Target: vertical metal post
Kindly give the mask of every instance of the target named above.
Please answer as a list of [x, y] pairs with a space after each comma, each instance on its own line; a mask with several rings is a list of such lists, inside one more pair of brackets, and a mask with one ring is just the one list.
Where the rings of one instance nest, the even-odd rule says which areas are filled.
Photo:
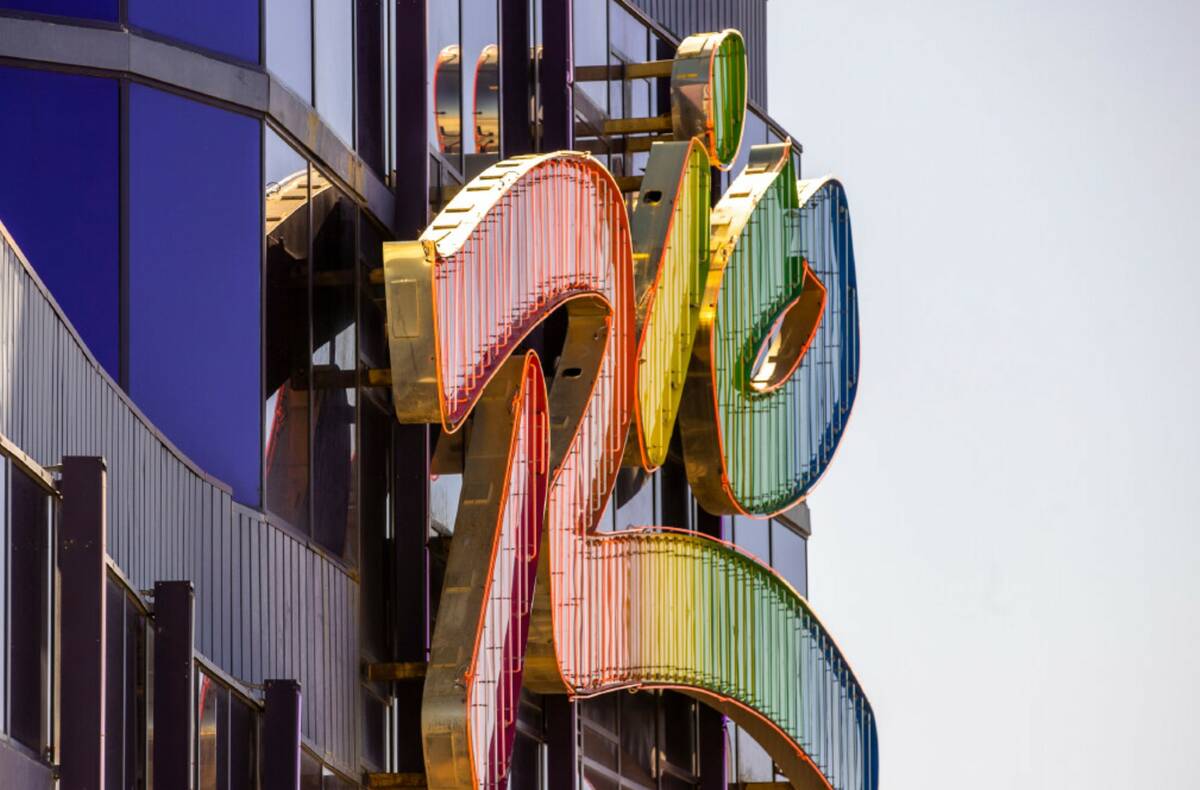
[[556, 789], [568, 790], [577, 786], [578, 763], [577, 746], [578, 721], [577, 704], [564, 695], [552, 695], [544, 697], [544, 708], [546, 739], [548, 756], [547, 763], [547, 786]]
[[[392, 568], [392, 639], [396, 661], [424, 663], [427, 659], [430, 600], [427, 543], [430, 515], [430, 428], [425, 425], [395, 424], [393, 428], [393, 516], [394, 530]], [[420, 721], [422, 683], [393, 683], [393, 692], [397, 699], [397, 772], [423, 773], [424, 765]]]
[[543, 54], [541, 72], [541, 93], [543, 105], [543, 151], [550, 151], [573, 148], [574, 124], [573, 95], [573, 39], [572, 2], [547, 0], [543, 4]]
[[727, 774], [725, 728], [725, 716], [718, 711], [701, 703], [698, 707], [698, 741], [700, 786], [701, 790], [727, 790], [726, 779]]
[[194, 765], [194, 592], [190, 581], [155, 582], [154, 595], [154, 677], [153, 719], [154, 723], [153, 758], [155, 784], [185, 790], [193, 785]]
[[395, 98], [397, 113], [396, 130], [395, 227], [401, 239], [417, 239], [427, 223], [430, 198], [428, 120], [429, 116], [427, 80], [427, 21], [426, 0], [396, 0], [396, 88]]
[[104, 760], [106, 664], [106, 468], [103, 458], [67, 456], [63, 459], [62, 480], [63, 503], [57, 550], [60, 613], [60, 655], [66, 659], [61, 665], [59, 701], [62, 712], [59, 722], [62, 790], [104, 790]]
[[301, 730], [301, 687], [297, 681], [270, 679], [265, 681], [265, 708], [262, 735], [262, 790], [300, 790]]
[[532, 153], [534, 146], [530, 113], [532, 84], [531, 42], [529, 36], [529, 0], [500, 0], [500, 85], [502, 153], [504, 157]]

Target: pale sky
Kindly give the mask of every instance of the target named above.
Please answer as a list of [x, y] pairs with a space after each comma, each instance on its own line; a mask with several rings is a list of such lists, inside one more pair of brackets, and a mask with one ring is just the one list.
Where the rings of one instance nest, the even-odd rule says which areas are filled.
[[811, 496], [810, 598], [854, 665], [878, 715], [883, 789], [1200, 788], [1200, 198], [1200, 2], [774, 0], [769, 5], [769, 110], [804, 144], [804, 174], [837, 173], [845, 182], [853, 219], [862, 321], [862, 375], [854, 416], [827, 476]]

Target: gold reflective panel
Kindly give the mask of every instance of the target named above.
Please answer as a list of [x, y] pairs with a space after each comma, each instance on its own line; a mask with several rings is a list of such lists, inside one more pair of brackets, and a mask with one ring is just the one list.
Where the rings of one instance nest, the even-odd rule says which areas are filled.
[[626, 446], [626, 460], [653, 471], [665, 461], [683, 390], [697, 326], [709, 261], [709, 225], [711, 182], [709, 158], [698, 138], [685, 142], [656, 143], [651, 149], [631, 225], [634, 248], [635, 286], [639, 334], [636, 388], [636, 440]]
[[716, 33], [704, 33], [688, 36], [678, 47], [671, 74], [672, 124], [675, 137], [681, 140], [698, 137], [703, 141], [713, 165], [723, 170], [731, 168], [740, 147], [747, 103], [747, 60], [744, 40], [738, 30], [729, 29]]

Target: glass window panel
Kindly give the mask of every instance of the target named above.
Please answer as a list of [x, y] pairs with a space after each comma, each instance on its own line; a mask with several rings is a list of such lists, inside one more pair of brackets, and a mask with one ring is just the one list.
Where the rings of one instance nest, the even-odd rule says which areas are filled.
[[266, 185], [265, 210], [266, 223], [265, 382], [263, 399], [265, 503], [267, 510], [307, 535], [309, 528], [309, 427], [310, 391], [307, 385], [309, 357], [309, 174], [307, 162], [269, 128], [265, 134]]
[[465, 175], [469, 178], [486, 168], [489, 163], [496, 160], [499, 149], [499, 81], [498, 20], [496, 0], [484, 0], [469, 5], [470, 12], [462, 17], [462, 105], [465, 117], [470, 119], [464, 132], [463, 146], [468, 158]]
[[662, 752], [666, 760], [677, 768], [689, 772], [693, 771], [693, 758], [696, 747], [696, 704], [694, 700], [680, 693], [666, 691], [662, 693], [660, 710], [662, 717], [660, 728], [662, 739]]
[[196, 735], [198, 743], [196, 754], [199, 781], [197, 790], [226, 790], [225, 774], [221, 771], [223, 759], [222, 737], [225, 729], [222, 713], [227, 713], [227, 700], [224, 705], [221, 697], [226, 697], [228, 693], [224, 687], [216, 683], [204, 673], [199, 673], [199, 690], [197, 696], [197, 714]]
[[596, 724], [613, 734], [617, 732], [619, 724], [618, 704], [619, 696], [615, 694], [608, 694], [599, 696], [579, 703], [579, 715]]
[[151, 421], [204, 470], [230, 485], [237, 501], [254, 505], [260, 501], [261, 279], [262, 233], [260, 121], [134, 83], [129, 90], [128, 244], [129, 393]]
[[457, 169], [462, 170], [461, 158], [463, 137], [462, 104], [463, 65], [460, 46], [459, 4], [454, 0], [430, 4], [427, 11], [430, 100], [430, 146], [441, 152]]
[[595, 769], [589, 767], [584, 769], [583, 786], [584, 790], [620, 790], [620, 786], [618, 782]]
[[118, 0], [0, 0], [0, 8], [35, 12], [43, 14], [117, 21], [119, 8]]
[[363, 703], [363, 724], [362, 731], [363, 747], [362, 756], [367, 765], [376, 770], [382, 770], [385, 762], [386, 742], [386, 721], [387, 707], [385, 702], [368, 690], [362, 689]]
[[243, 0], [205, 0], [201, 2], [165, 2], [161, 0], [127, 0], [129, 22], [134, 26], [245, 61], [259, 63], [259, 3]]
[[314, 0], [313, 10], [315, 47], [315, 106], [326, 123], [349, 145], [353, 146], [354, 136], [354, 6], [352, 0]]
[[385, 403], [378, 403], [367, 397], [362, 406], [362, 456], [361, 477], [362, 505], [360, 512], [361, 547], [359, 563], [361, 584], [360, 600], [361, 616], [361, 642], [363, 651], [373, 659], [382, 660], [388, 657], [386, 604], [388, 598], [387, 567], [387, 538], [390, 470], [388, 462], [391, 444], [391, 426], [395, 419]]
[[740, 728], [735, 728], [736, 735], [737, 765], [736, 777], [738, 782], [769, 782], [774, 780], [774, 767], [771, 759], [766, 752], [747, 732]]
[[772, 521], [773, 534], [772, 545], [772, 565], [780, 574], [792, 584], [801, 595], [807, 595], [807, 542], [804, 537], [787, 526], [777, 521]]
[[583, 753], [587, 759], [614, 771], [619, 770], [619, 752], [617, 743], [607, 736], [590, 727], [584, 726], [583, 731]]
[[[589, 66], [606, 65], [608, 61], [607, 32], [607, 0], [573, 0], [574, 62], [577, 66]], [[607, 110], [607, 85], [603, 82], [586, 82], [576, 84], [600, 109]]]
[[509, 790], [541, 790], [543, 783], [540, 768], [541, 751], [542, 747], [538, 740], [518, 730], [514, 742], [509, 781]]
[[[117, 82], [112, 80], [0, 66], [0, 107], [21, 108], [0, 124], [0, 150], [22, 153], [4, 158], [4, 188], [0, 190], [0, 218], [96, 358], [114, 379], [119, 379], [120, 341], [119, 304], [119, 123]], [[64, 189], [69, 189], [71, 210], [63, 211]]]
[[9, 647], [9, 735], [39, 754], [46, 745], [50, 634], [48, 621], [49, 613], [50, 514], [48, 497], [35, 482], [13, 467], [10, 473], [10, 488], [9, 625], [10, 633], [16, 635]]
[[737, 545], [757, 558], [764, 564], [770, 565], [770, 525], [768, 521], [749, 518], [742, 516], [733, 516], [733, 542]]
[[659, 523], [656, 511], [656, 492], [658, 475], [647, 475], [642, 469], [625, 467], [620, 470], [617, 481], [615, 497], [618, 508], [616, 516], [618, 529], [637, 527], [652, 526]]
[[658, 753], [657, 732], [658, 708], [658, 694], [652, 691], [632, 694], [621, 694], [620, 710], [621, 775], [623, 779], [632, 779], [640, 783], [654, 786], [657, 769], [656, 757]]
[[300, 786], [301, 790], [323, 790], [322, 785], [322, 767], [320, 763], [307, 752], [302, 752], [301, 757], [301, 771]]
[[356, 426], [357, 392], [353, 381], [357, 365], [357, 337], [355, 277], [357, 208], [352, 201], [330, 185], [327, 179], [314, 171], [312, 178], [312, 261], [313, 273], [312, 312], [312, 393], [313, 537], [336, 556], [345, 556], [355, 530]]
[[265, 0], [264, 12], [266, 29], [265, 44], [265, 60], [268, 70], [308, 103], [312, 103], [312, 14], [309, 0]]
[[256, 787], [257, 773], [257, 716], [255, 711], [243, 701], [231, 695], [230, 700], [229, 733], [229, 790], [252, 790]]
[[357, 109], [357, 150], [364, 161], [378, 173], [385, 173], [384, 151], [385, 147], [385, 108], [388, 104], [385, 98], [385, 82], [384, 71], [386, 44], [384, 21], [384, 3], [380, 0], [357, 0], [356, 22], [355, 26], [357, 41], [356, 51], [357, 61], [356, 77]]
[[767, 142], [767, 127], [762, 118], [747, 108], [743, 130], [743, 134], [738, 154], [733, 165], [728, 172], [730, 178], [734, 179], [741, 174], [749, 159], [750, 150], [753, 145], [758, 145]]

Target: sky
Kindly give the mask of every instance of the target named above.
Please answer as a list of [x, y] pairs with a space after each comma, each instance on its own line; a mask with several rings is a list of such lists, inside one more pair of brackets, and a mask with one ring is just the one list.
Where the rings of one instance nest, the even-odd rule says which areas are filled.
[[811, 497], [810, 598], [856, 669], [878, 715], [883, 788], [1195, 788], [1200, 725], [1200, 219], [1200, 2], [841, 0], [771, 0], [769, 7], [769, 111], [804, 145], [803, 174], [836, 173], [845, 183], [852, 213], [860, 292], [862, 369], [855, 411], [836, 459]]

